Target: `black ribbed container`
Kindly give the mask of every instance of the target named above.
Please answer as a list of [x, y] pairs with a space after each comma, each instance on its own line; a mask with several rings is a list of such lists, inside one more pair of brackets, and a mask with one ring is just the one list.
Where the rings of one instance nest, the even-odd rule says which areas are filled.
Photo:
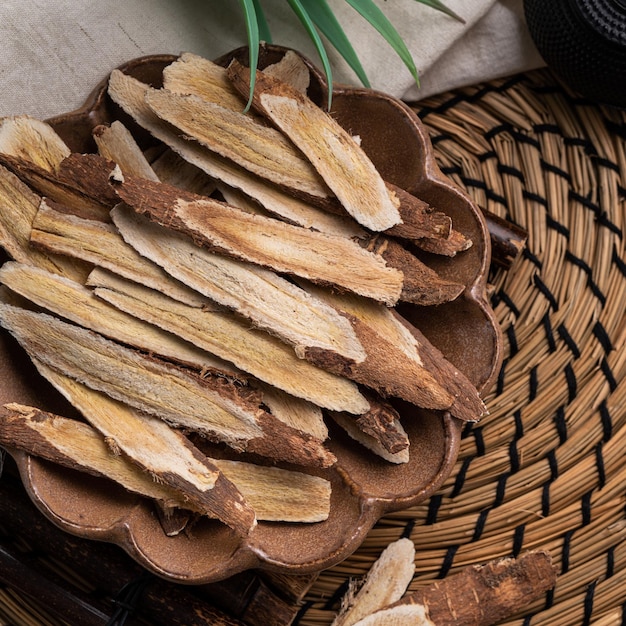
[[528, 28], [537, 48], [547, 65], [567, 84], [582, 95], [594, 101], [626, 108], [626, 0], [524, 0], [524, 9]]

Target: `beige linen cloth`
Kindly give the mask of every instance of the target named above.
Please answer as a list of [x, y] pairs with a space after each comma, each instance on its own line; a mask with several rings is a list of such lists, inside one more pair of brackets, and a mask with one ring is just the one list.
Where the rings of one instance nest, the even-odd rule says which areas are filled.
[[[39, 0], [1, 0], [0, 8], [0, 116], [27, 114], [42, 119], [78, 108], [95, 85], [115, 67], [132, 58], [157, 53], [178, 54], [186, 50], [212, 59], [247, 42], [245, 25], [239, 0]], [[419, 71], [422, 86], [418, 89], [406, 68], [380, 35], [343, 0], [328, 0], [353, 44], [373, 87], [403, 99], [415, 100], [454, 88], [538, 67], [542, 62], [528, 35], [523, 19], [522, 0], [445, 0], [448, 5], [465, 19], [464, 24], [412, 0], [379, 0], [379, 5], [407, 43]], [[269, 21], [274, 43], [296, 48], [319, 65], [319, 59], [305, 32], [285, 0], [262, 0]], [[358, 85], [358, 79], [337, 55], [331, 53], [335, 81]]]

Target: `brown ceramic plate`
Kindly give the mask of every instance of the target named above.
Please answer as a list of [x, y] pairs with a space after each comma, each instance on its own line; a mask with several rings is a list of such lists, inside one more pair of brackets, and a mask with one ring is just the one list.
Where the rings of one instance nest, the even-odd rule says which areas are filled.
[[[333, 491], [329, 520], [317, 524], [260, 523], [245, 542], [239, 541], [227, 527], [205, 518], [193, 526], [192, 533], [169, 537], [164, 534], [152, 503], [132, 495], [108, 481], [76, 473], [20, 453], [13, 453], [24, 483], [33, 501], [50, 520], [71, 533], [120, 545], [140, 563], [157, 574], [182, 582], [201, 583], [222, 579], [248, 568], [266, 568], [292, 573], [304, 573], [324, 569], [344, 559], [356, 549], [379, 518], [389, 512], [409, 507], [432, 495], [450, 473], [457, 457], [462, 424], [448, 415], [404, 409], [403, 422], [410, 436], [412, 451], [410, 463], [398, 467], [373, 457], [332, 426], [329, 446], [339, 459], [335, 467], [322, 473], [332, 481]], [[432, 308], [406, 307], [402, 310], [482, 392], [492, 384], [501, 363], [501, 335], [485, 296], [485, 286], [490, 260], [490, 240], [483, 217], [469, 199], [443, 175], [435, 164], [428, 136], [414, 113], [404, 104], [384, 94], [362, 89], [336, 88], [333, 98], [334, 115], [351, 133], [360, 135], [364, 148], [387, 180], [407, 189], [451, 215], [457, 228], [474, 240], [472, 248], [453, 259], [427, 259], [441, 273], [467, 285], [463, 295], [454, 302]], [[69, 410], [47, 383], [40, 378], [6, 333], [0, 333], [1, 402], [18, 401], [63, 413]], [[98, 86], [80, 110], [49, 120], [74, 151], [93, 152], [92, 127], [118, 119], [129, 122], [106, 96], [106, 82]], [[159, 87], [162, 68], [175, 57], [151, 56], [134, 60], [119, 68], [143, 81]], [[320, 103], [326, 102], [324, 76], [308, 62], [312, 78], [311, 96]], [[278, 59], [285, 49], [270, 47], [262, 49], [260, 67]], [[220, 59], [222, 63], [235, 56], [246, 62], [247, 52], [242, 48]], [[142, 142], [150, 139], [129, 124]]]

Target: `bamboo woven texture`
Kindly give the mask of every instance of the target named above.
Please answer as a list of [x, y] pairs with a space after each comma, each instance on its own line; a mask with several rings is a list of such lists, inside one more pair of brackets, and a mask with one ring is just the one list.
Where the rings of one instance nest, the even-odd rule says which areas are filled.
[[489, 294], [505, 337], [504, 360], [498, 381], [486, 398], [490, 415], [464, 432], [458, 460], [450, 478], [427, 503], [383, 518], [354, 555], [320, 575], [308, 594], [297, 622], [301, 626], [330, 624], [350, 578], [363, 576], [386, 545], [404, 535], [416, 543], [416, 575], [409, 589], [416, 589], [471, 564], [535, 549], [548, 549], [560, 574], [554, 591], [505, 623], [509, 626], [535, 625], [570, 626], [593, 624], [606, 626], [626, 623], [626, 366], [624, 310], [626, 302], [626, 260], [623, 237], [626, 203], [626, 113], [586, 102], [565, 90], [546, 69], [537, 71], [446, 94], [413, 105], [430, 133], [439, 166], [473, 198], [477, 205], [521, 226], [529, 232], [527, 247], [510, 269], [492, 269]]

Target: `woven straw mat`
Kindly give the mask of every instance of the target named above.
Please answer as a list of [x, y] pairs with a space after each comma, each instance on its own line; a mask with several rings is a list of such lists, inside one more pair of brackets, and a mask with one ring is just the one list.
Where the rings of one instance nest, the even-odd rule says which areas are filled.
[[408, 535], [416, 545], [416, 574], [409, 589], [415, 589], [473, 564], [534, 549], [549, 550], [559, 574], [556, 589], [509, 620], [506, 625], [546, 624], [568, 626], [591, 624], [606, 626], [626, 623], [626, 365], [624, 311], [626, 299], [626, 260], [623, 236], [626, 202], [626, 112], [594, 105], [567, 92], [547, 69], [448, 93], [414, 105], [429, 131], [439, 165], [478, 205], [527, 229], [528, 245], [509, 270], [492, 269], [489, 294], [504, 334], [504, 361], [497, 383], [485, 398], [490, 414], [464, 432], [456, 467], [442, 488], [429, 500], [413, 508], [384, 517], [370, 533], [362, 547], [346, 561], [322, 573], [306, 597], [297, 621], [300, 626], [330, 624], [351, 579], [363, 576], [388, 543]]

